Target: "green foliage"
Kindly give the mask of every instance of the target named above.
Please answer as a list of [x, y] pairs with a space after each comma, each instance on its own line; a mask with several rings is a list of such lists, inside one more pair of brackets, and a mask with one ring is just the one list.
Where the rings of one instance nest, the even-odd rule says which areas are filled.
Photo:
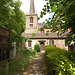
[[[56, 28], [55, 31], [59, 31], [59, 34], [61, 31], [62, 34], [66, 32], [65, 31], [69, 29], [70, 27], [71, 29], [71, 30], [67, 36], [68, 36], [68, 45], [71, 41], [75, 41], [75, 34], [74, 36], [75, 32], [75, 29], [74, 31], [75, 25], [75, 13], [74, 8], [75, 10], [74, 6], [75, 8], [75, 0], [48, 0], [49, 1], [45, 4], [47, 5], [44, 5], [44, 8], [43, 8], [40, 16], [41, 18], [45, 15], [47, 15], [43, 13], [50, 13], [48, 14], [53, 13], [54, 13], [52, 20], [50, 22], [50, 19], [46, 20], [49, 27], [50, 28], [54, 28], [52, 27]], [[44, 0], [46, 1], [48, 1], [46, 0]]]
[[29, 38], [29, 36], [26, 37], [22, 39], [23, 42], [27, 42], [27, 41]]
[[75, 52], [69, 52], [65, 50], [61, 49], [57, 47], [51, 46], [45, 46], [45, 56], [47, 64], [48, 67], [52, 75], [74, 75], [75, 73]]
[[[37, 52], [33, 50], [25, 49], [21, 49], [23, 50], [18, 51], [17, 56], [14, 58], [11, 57], [10, 59], [9, 66], [9, 75], [19, 75], [17, 74], [22, 75], [28, 67], [32, 58], [35, 56], [36, 56]], [[1, 72], [0, 75], [5, 75], [5, 73], [2, 73], [5, 71], [2, 72], [0, 71]]]
[[49, 35], [49, 31], [50, 30], [46, 31], [46, 35]]
[[17, 47], [19, 43], [22, 42], [22, 38], [21, 35], [22, 33], [25, 29], [25, 16], [24, 11], [23, 13], [20, 9], [20, 7], [22, 3], [20, 0], [18, 0], [14, 2], [12, 1], [14, 0], [1, 0], [0, 5], [1, 9], [0, 7], [0, 26], [2, 26], [6, 28], [10, 28], [11, 32], [10, 36], [11, 34], [11, 43], [14, 42], [18, 43], [17, 44]]
[[32, 33], [32, 37], [33, 37], [37, 34], [34, 33]]
[[46, 29], [48, 28], [47, 25], [44, 25], [43, 28]]
[[12, 0], [0, 0], [0, 26], [5, 25], [9, 24], [8, 23], [8, 19], [6, 18], [9, 18], [10, 6], [10, 2], [11, 4]]
[[38, 52], [40, 52], [41, 47], [40, 44], [35, 44], [34, 49], [35, 50]]
[[[19, 0], [12, 4], [14, 4], [14, 7], [13, 7], [14, 9], [11, 9], [11, 11], [10, 12], [11, 14], [10, 14], [10, 24], [11, 26], [10, 27], [11, 28], [11, 31], [14, 30], [17, 33], [15, 37], [13, 32], [11, 32], [11, 40], [13, 42], [13, 41], [16, 41], [17, 42], [17, 45], [19, 44], [19, 42], [21, 42], [22, 41], [22, 38], [21, 35], [24, 30], [24, 26], [25, 26], [25, 14], [20, 10], [20, 7], [22, 3]], [[15, 12], [13, 13], [13, 12]], [[12, 22], [14, 22], [12, 23]], [[13, 23], [15, 23], [13, 24]], [[13, 34], [13, 35], [12, 34]]]
[[41, 31], [41, 28], [38, 28], [38, 31]]
[[57, 8], [55, 4], [52, 8], [52, 12], [56, 12], [58, 8]]

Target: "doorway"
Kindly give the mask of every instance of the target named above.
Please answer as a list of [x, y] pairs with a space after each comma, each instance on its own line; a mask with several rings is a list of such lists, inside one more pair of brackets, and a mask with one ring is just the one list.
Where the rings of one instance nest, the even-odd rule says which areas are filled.
[[44, 42], [40, 42], [41, 47], [41, 51], [44, 51], [44, 46], [45, 46]]

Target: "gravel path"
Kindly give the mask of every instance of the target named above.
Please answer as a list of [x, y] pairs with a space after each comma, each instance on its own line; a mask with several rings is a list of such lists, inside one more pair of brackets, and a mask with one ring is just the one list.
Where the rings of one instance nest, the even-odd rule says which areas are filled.
[[42, 65], [43, 59], [43, 55], [45, 52], [46, 51], [41, 51], [39, 55], [40, 56], [38, 56], [33, 59], [32, 60], [30, 65], [26, 71], [26, 72], [23, 73], [23, 75], [44, 75], [42, 70], [43, 64]]

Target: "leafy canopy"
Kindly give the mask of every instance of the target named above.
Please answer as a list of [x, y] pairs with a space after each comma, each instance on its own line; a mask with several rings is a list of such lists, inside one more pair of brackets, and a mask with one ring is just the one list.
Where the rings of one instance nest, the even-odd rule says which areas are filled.
[[50, 18], [48, 19], [46, 19], [46, 23], [48, 24], [49, 28], [55, 28], [55, 31], [59, 31], [58, 34], [59, 35], [61, 31], [61, 34], [65, 33], [69, 28], [70, 31], [68, 35], [67, 34], [68, 38], [67, 40], [69, 45], [71, 41], [75, 41], [75, 29], [74, 31], [75, 25], [75, 10], [74, 12], [75, 8], [75, 0], [44, 0], [47, 1], [46, 5], [44, 5], [44, 7], [41, 12], [40, 18], [39, 19], [43, 17], [43, 15], [46, 15], [48, 13], [54, 13], [52, 20], [50, 22]]
[[13, 2], [13, 0], [1, 0], [0, 5], [1, 9], [0, 7], [0, 26], [2, 26], [6, 28], [10, 28], [11, 32], [11, 43], [14, 42], [18, 43], [17, 44], [17, 47], [19, 43], [22, 42], [22, 38], [21, 35], [22, 33], [25, 29], [25, 16], [24, 11], [23, 13], [20, 9], [20, 7], [22, 3], [20, 0]]

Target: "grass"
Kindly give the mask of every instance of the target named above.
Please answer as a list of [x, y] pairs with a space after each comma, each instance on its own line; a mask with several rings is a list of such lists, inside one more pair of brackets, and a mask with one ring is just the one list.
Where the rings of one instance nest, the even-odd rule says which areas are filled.
[[42, 67], [43, 73], [45, 75], [51, 75], [48, 67], [47, 68], [47, 63], [45, 58], [45, 54], [44, 53], [43, 60], [43, 69]]
[[[26, 70], [29, 65], [32, 58], [37, 55], [37, 52], [33, 50], [26, 49], [22, 49], [20, 52], [19, 50], [15, 58], [11, 58], [10, 60], [9, 67], [9, 75], [22, 75], [25, 70]], [[3, 73], [5, 72], [1, 73], [1, 75], [6, 75]]]

